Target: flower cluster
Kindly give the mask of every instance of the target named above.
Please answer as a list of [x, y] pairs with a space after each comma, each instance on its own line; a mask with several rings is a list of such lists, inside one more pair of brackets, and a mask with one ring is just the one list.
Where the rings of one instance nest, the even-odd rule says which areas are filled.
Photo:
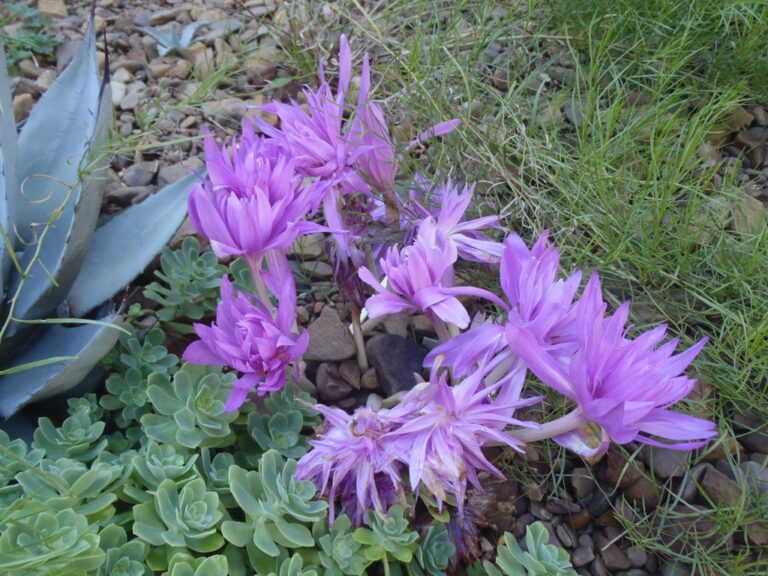
[[[240, 140], [220, 149], [209, 134], [206, 139], [208, 176], [190, 195], [190, 218], [199, 233], [209, 239], [217, 256], [241, 256], [250, 266], [257, 295], [238, 294], [225, 277], [214, 325], [194, 325], [200, 340], [189, 346], [184, 357], [194, 363], [226, 365], [240, 373], [227, 407], [236, 410], [254, 388], [259, 395], [282, 389], [289, 374], [298, 373], [309, 335], [295, 331], [296, 290], [285, 252], [300, 234], [322, 231], [334, 239], [327, 244], [341, 292], [351, 303], [358, 346], [364, 342], [359, 309], [364, 305], [372, 323], [395, 312], [421, 313], [431, 320], [440, 343], [424, 360], [430, 378], [377, 411], [375, 402], [350, 414], [332, 406], [315, 406], [326, 419], [297, 468], [297, 478], [312, 481], [331, 502], [331, 519], [335, 501], [360, 525], [371, 508], [383, 513], [394, 504], [406, 505], [406, 490], [427, 492], [439, 505], [454, 501], [460, 516], [468, 484], [480, 488], [479, 473], [502, 474], [483, 452], [488, 445], [504, 445], [520, 451], [524, 443], [549, 438], [580, 454], [592, 457], [605, 453], [609, 441], [686, 449], [703, 445], [716, 434], [714, 423], [669, 409], [689, 394], [696, 381], [683, 374], [706, 341], [675, 355], [676, 339], [662, 344], [667, 330], [663, 326], [630, 339], [627, 324], [629, 303], [609, 316], [595, 272], [578, 298], [581, 272], [560, 275], [560, 255], [545, 232], [530, 249], [514, 232], [501, 241], [498, 217], [469, 218], [474, 188], [449, 182], [434, 186], [417, 174], [405, 200], [396, 190], [399, 156], [428, 139], [455, 130], [458, 121], [437, 123], [398, 153], [382, 109], [371, 100], [368, 56], [364, 56], [357, 99], [351, 103], [352, 59], [349, 43], [342, 36], [336, 90], [332, 89], [321, 62], [319, 88], [304, 90], [306, 104], [274, 102], [261, 108], [278, 116], [279, 128], [256, 119], [261, 136], [247, 120]], [[529, 372], [572, 404], [571, 413], [542, 425], [517, 420], [514, 412], [539, 400], [521, 394]], [[454, 268], [460, 258], [497, 272], [503, 298], [481, 287], [457, 285]], [[482, 299], [499, 311], [495, 317], [473, 323], [462, 299]], [[322, 209], [323, 225], [309, 220]], [[362, 346], [358, 360], [365, 362]]]

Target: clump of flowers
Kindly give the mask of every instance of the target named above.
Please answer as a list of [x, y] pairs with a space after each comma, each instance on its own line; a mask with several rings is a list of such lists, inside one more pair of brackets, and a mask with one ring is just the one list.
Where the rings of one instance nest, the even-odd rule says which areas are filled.
[[[392, 505], [409, 506], [409, 492], [426, 495], [441, 509], [446, 503], [458, 509], [457, 525], [464, 524], [463, 503], [468, 484], [480, 488], [480, 472], [502, 475], [484, 453], [485, 447], [502, 445], [521, 451], [525, 443], [549, 438], [582, 455], [596, 457], [605, 452], [610, 441], [622, 444], [632, 441], [678, 449], [702, 446], [717, 434], [712, 422], [670, 410], [689, 394], [696, 381], [683, 374], [706, 341], [675, 355], [676, 340], [663, 343], [667, 329], [662, 326], [630, 339], [627, 331], [628, 303], [609, 316], [595, 272], [579, 297], [580, 271], [561, 277], [559, 253], [545, 232], [530, 249], [514, 232], [502, 239], [498, 217], [468, 218], [474, 187], [447, 182], [435, 187], [420, 176], [400, 187], [411, 191], [405, 202], [397, 193], [399, 159], [416, 145], [457, 128], [458, 121], [440, 122], [398, 151], [381, 107], [370, 100], [370, 70], [365, 56], [356, 102], [348, 101], [352, 79], [351, 48], [342, 37], [337, 87], [334, 91], [320, 63], [320, 87], [304, 92], [308, 104], [274, 102], [262, 108], [279, 116], [279, 128], [256, 119], [263, 137], [246, 121], [240, 141], [233, 139], [230, 149], [218, 147], [209, 135], [205, 141], [209, 177], [191, 194], [190, 207], [193, 223], [220, 257], [239, 255], [249, 263], [257, 295], [238, 293], [224, 277], [216, 321], [212, 326], [194, 325], [200, 340], [190, 345], [184, 356], [190, 362], [225, 365], [241, 374], [226, 407], [232, 411], [244, 403], [253, 389], [258, 395], [279, 390], [300, 371], [309, 336], [296, 330], [294, 317], [297, 298], [285, 251], [299, 235], [315, 230], [330, 234], [329, 253], [342, 294], [350, 300], [361, 368], [366, 367], [360, 307], [363, 303], [372, 322], [397, 312], [422, 313], [430, 319], [441, 342], [424, 360], [431, 376], [397, 398], [375, 400], [351, 414], [333, 406], [313, 405], [325, 419], [297, 467], [298, 480], [311, 480], [330, 502], [329, 516], [333, 522], [336, 501], [356, 525], [367, 523], [371, 508], [383, 515]], [[523, 396], [524, 380], [529, 373], [570, 402], [573, 410], [557, 420], [536, 424], [515, 418], [515, 411], [541, 399]], [[456, 285], [454, 267], [460, 259], [478, 263], [497, 276], [504, 297], [479, 287]], [[497, 308], [498, 315], [473, 323], [462, 298], [481, 299]], [[324, 226], [307, 220], [322, 208]]]

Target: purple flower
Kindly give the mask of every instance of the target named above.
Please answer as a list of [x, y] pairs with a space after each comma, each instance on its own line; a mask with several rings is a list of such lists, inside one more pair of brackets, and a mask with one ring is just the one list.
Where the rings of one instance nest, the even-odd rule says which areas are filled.
[[301, 177], [295, 173], [293, 161], [283, 153], [276, 144], [254, 135], [249, 123], [244, 121], [242, 138], [239, 144], [233, 140], [231, 153], [224, 147], [219, 149], [210, 134], [206, 137], [205, 148], [209, 179], [193, 187], [189, 199], [189, 213], [192, 224], [199, 233], [210, 240], [214, 251], [219, 257], [242, 255], [253, 264], [260, 264], [264, 257], [284, 258], [284, 252], [295, 238], [301, 234], [318, 230], [318, 226], [301, 220], [307, 215], [315, 190], [313, 186], [303, 187]]
[[325, 416], [325, 422], [315, 439], [311, 440], [312, 450], [299, 460], [296, 475], [298, 479], [314, 481], [320, 492], [330, 499], [330, 523], [334, 521], [335, 515], [333, 503], [337, 496], [341, 497], [346, 512], [358, 525], [364, 521], [366, 511], [371, 508], [383, 513], [394, 503], [404, 504], [404, 495], [401, 478], [401, 466], [388, 455], [384, 435], [395, 427], [399, 420], [385, 411], [374, 412], [367, 408], [358, 408], [351, 416], [340, 409], [321, 405], [312, 405]]
[[228, 400], [226, 409], [231, 412], [243, 404], [249, 392], [255, 388], [259, 395], [280, 390], [285, 384], [289, 365], [298, 361], [307, 348], [309, 341], [308, 333], [297, 334], [292, 332], [296, 303], [295, 287], [291, 278], [283, 279], [279, 293], [279, 306], [275, 316], [269, 306], [255, 298], [234, 290], [227, 276], [223, 276], [221, 286], [221, 300], [218, 305], [216, 321], [210, 326], [197, 323], [193, 325], [200, 340], [189, 345], [184, 353], [184, 359], [194, 364], [225, 365], [243, 374], [236, 382]]
[[572, 302], [581, 279], [581, 272], [574, 272], [567, 280], [558, 279], [559, 251], [548, 243], [548, 235], [545, 231], [530, 251], [517, 234], [510, 234], [504, 242], [500, 268], [500, 283], [507, 300], [502, 306], [506, 313], [503, 325], [487, 322], [456, 337], [434, 349], [425, 360], [425, 366], [432, 366], [439, 356], [444, 356], [444, 364], [452, 366], [456, 375], [460, 376], [472, 373], [479, 365], [492, 360], [495, 365], [512, 360], [513, 354], [506, 339], [505, 324], [527, 329], [549, 353], [555, 356], [568, 356], [576, 350], [575, 314]]
[[[665, 337], [666, 326], [659, 326], [630, 341], [625, 337], [629, 306], [626, 302], [611, 316], [605, 318], [606, 306], [602, 299], [599, 279], [594, 273], [576, 307], [575, 324], [578, 347], [571, 357], [556, 357], [532, 329], [509, 323], [506, 327], [507, 339], [511, 348], [542, 382], [576, 402], [577, 408], [570, 420], [582, 424], [595, 423], [604, 429], [610, 439], [620, 444], [636, 440], [649, 445], [680, 449], [700, 447], [716, 435], [715, 423], [673, 411], [669, 407], [686, 397], [697, 381], [682, 374], [704, 345], [707, 339], [676, 355], [672, 355], [679, 342], [675, 339], [657, 347]], [[578, 430], [554, 439], [570, 447], [579, 444]], [[653, 439], [650, 435], [675, 440], [675, 444], [666, 444]]]
[[503, 432], [507, 425], [535, 427], [534, 423], [524, 423], [511, 417], [516, 408], [538, 402], [540, 398], [522, 399], [510, 397], [492, 400], [490, 396], [499, 386], [486, 387], [482, 382], [486, 372], [478, 371], [454, 387], [447, 385], [447, 375], [444, 371], [439, 378], [409, 392], [403, 402], [414, 414], [385, 437], [391, 443], [390, 452], [395, 459], [407, 465], [412, 490], [418, 491], [420, 481], [434, 495], [440, 507], [448, 493], [455, 495], [461, 512], [468, 479], [476, 488], [481, 488], [476, 471], [483, 470], [503, 478], [503, 474], [483, 455], [482, 447], [492, 442], [505, 444], [521, 452], [521, 443]]
[[494, 295], [483, 289], [471, 287], [453, 287], [453, 266], [457, 258], [456, 247], [427, 219], [422, 225], [414, 244], [400, 249], [390, 248], [379, 264], [388, 281], [386, 289], [367, 268], [361, 267], [358, 273], [361, 279], [379, 293], [367, 299], [366, 306], [372, 318], [407, 310], [411, 312], [423, 311], [430, 317], [464, 328], [469, 324], [468, 313], [456, 296], [463, 295], [472, 295], [499, 301]]
[[[440, 186], [437, 191], [430, 193], [430, 205], [426, 207], [412, 197], [412, 202], [416, 211], [423, 218], [433, 218], [438, 229], [445, 233], [449, 240], [455, 244], [459, 256], [469, 261], [491, 263], [498, 263], [502, 256], [503, 246], [500, 242], [492, 241], [479, 231], [494, 227], [499, 227], [499, 216], [488, 216], [467, 221], [463, 221], [466, 212], [471, 202], [474, 191], [474, 186], [464, 186], [461, 191], [456, 184], [449, 181]], [[418, 222], [412, 226], [418, 229]]]

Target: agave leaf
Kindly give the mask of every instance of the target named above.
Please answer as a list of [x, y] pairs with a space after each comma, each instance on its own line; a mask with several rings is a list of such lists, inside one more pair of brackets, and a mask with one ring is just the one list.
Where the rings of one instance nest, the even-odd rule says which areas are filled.
[[[104, 173], [108, 160], [104, 150], [112, 121], [110, 86], [106, 77], [100, 81], [95, 49], [96, 40], [93, 19], [75, 58], [33, 109], [19, 137], [19, 170], [20, 194], [16, 219], [16, 230], [28, 244], [21, 256], [21, 265], [26, 268], [39, 250], [39, 261], [33, 265], [20, 293], [14, 312], [16, 319], [42, 318], [59, 304], [75, 281], [97, 223], [105, 182]], [[14, 294], [23, 280], [16, 274], [9, 285]], [[62, 210], [45, 233], [43, 228], [58, 210]], [[44, 237], [40, 246], [33, 240]]]
[[190, 46], [195, 36], [200, 28], [207, 26], [211, 24], [211, 22], [206, 20], [199, 20], [201, 21], [196, 21], [187, 25], [183, 31], [180, 37], [179, 43], [182, 48], [186, 48]]
[[[3, 43], [0, 40], [0, 175], [0, 226], [7, 239], [13, 244], [14, 238], [12, 224], [14, 220], [15, 204], [17, 148], [17, 138], [16, 127], [13, 113], [9, 79], [7, 73], [7, 68]], [[10, 251], [4, 241], [0, 246], [0, 302], [4, 296], [11, 259]]]
[[141, 27], [141, 26], [136, 28], [153, 38], [160, 46], [167, 46], [169, 47], [173, 45], [173, 38], [162, 31], [158, 29], [151, 27]]
[[76, 356], [75, 360], [41, 366], [29, 370], [0, 377], [0, 415], [7, 418], [30, 402], [40, 400], [68, 390], [79, 384], [98, 362], [116, 343], [120, 333], [113, 325], [118, 315], [112, 314], [102, 319], [103, 325], [86, 324], [72, 328], [56, 326], [48, 330], [22, 354], [13, 360], [16, 365], [25, 364], [45, 359], [53, 355], [68, 356]]
[[181, 224], [186, 214], [188, 192], [198, 176], [190, 175], [166, 187], [137, 205], [129, 207], [96, 230], [79, 275], [71, 289], [67, 298], [73, 315], [81, 316], [114, 295], [141, 273], [168, 241]]

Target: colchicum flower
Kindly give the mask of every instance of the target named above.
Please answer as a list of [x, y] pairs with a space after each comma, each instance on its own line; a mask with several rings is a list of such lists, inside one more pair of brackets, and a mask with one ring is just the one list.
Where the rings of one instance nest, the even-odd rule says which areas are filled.
[[[464, 186], [462, 190], [454, 183], [447, 181], [430, 195], [428, 208], [413, 197], [411, 201], [412, 209], [421, 219], [430, 218], [434, 220], [436, 228], [445, 234], [449, 241], [455, 245], [459, 256], [468, 261], [487, 263], [498, 263], [502, 257], [503, 245], [499, 242], [491, 240], [481, 233], [481, 230], [499, 227], [499, 216], [482, 217], [467, 221], [462, 221], [473, 197], [474, 186]], [[418, 228], [420, 222], [415, 222], [412, 227]]]
[[[189, 345], [184, 354], [184, 358], [191, 363], [210, 365], [225, 365], [243, 374], [235, 383], [226, 407], [228, 411], [236, 410], [243, 404], [249, 392], [254, 388], [259, 395], [280, 390], [285, 385], [288, 366], [298, 361], [306, 350], [309, 343], [309, 336], [307, 332], [299, 334], [292, 332], [296, 303], [295, 287], [290, 276], [283, 281], [276, 316], [264, 302], [234, 290], [226, 275], [221, 282], [221, 300], [217, 309], [217, 319], [210, 327], [196, 322], [194, 326], [200, 340]], [[297, 377], [298, 366], [294, 364], [294, 373]]]
[[[511, 375], [517, 370], [524, 370], [506, 339], [505, 325], [521, 327], [529, 331], [550, 354], [561, 357], [571, 355], [577, 346], [574, 322], [573, 298], [581, 280], [581, 273], [577, 271], [565, 280], [557, 278], [559, 266], [559, 251], [548, 243], [548, 235], [545, 231], [530, 251], [517, 234], [510, 234], [504, 242], [500, 266], [500, 285], [507, 299], [502, 306], [506, 314], [501, 323], [487, 322], [469, 330], [434, 349], [425, 360], [425, 366], [433, 366], [438, 357], [443, 357], [443, 364], [451, 366], [456, 376], [463, 376], [471, 373], [486, 362], [490, 362], [489, 368], [498, 367], [507, 371]], [[522, 379], [513, 379], [517, 388], [522, 384]]]
[[244, 121], [241, 142], [233, 140], [231, 153], [224, 146], [220, 150], [210, 134], [205, 139], [206, 164], [210, 178], [193, 187], [189, 199], [189, 213], [191, 221], [198, 233], [210, 240], [212, 249], [219, 257], [244, 256], [253, 269], [260, 270], [263, 258], [285, 260], [284, 252], [300, 234], [320, 230], [317, 225], [302, 220], [308, 213], [316, 190], [314, 185], [303, 186], [302, 177], [295, 171], [295, 160], [285, 153], [276, 142], [256, 136], [250, 121]]
[[[401, 467], [389, 454], [383, 436], [394, 428], [399, 419], [385, 411], [375, 412], [367, 408], [358, 408], [351, 416], [340, 409], [317, 404], [312, 407], [325, 416], [325, 424], [311, 443], [313, 449], [299, 460], [296, 476], [300, 480], [312, 480], [322, 494], [327, 495], [332, 505], [338, 495], [344, 503], [344, 512], [359, 524], [363, 521], [367, 510], [374, 509], [382, 513], [395, 503], [405, 503], [401, 477]], [[333, 504], [328, 513], [332, 525], [335, 517]]]
[[509, 425], [535, 428], [535, 424], [522, 422], [512, 417], [515, 409], [538, 402], [540, 398], [521, 399], [508, 397], [491, 399], [490, 395], [499, 387], [500, 383], [487, 387], [483, 383], [484, 371], [478, 371], [455, 386], [447, 385], [447, 373], [443, 371], [439, 378], [418, 386], [410, 391], [403, 400], [403, 405], [408, 407], [413, 415], [385, 437], [393, 458], [407, 466], [412, 490], [417, 492], [421, 481], [432, 494], [441, 508], [448, 492], [455, 495], [461, 513], [467, 482], [481, 489], [477, 471], [482, 470], [503, 478], [503, 474], [483, 455], [482, 448], [492, 442], [509, 446], [518, 451], [522, 451], [520, 442], [502, 431]]
[[367, 299], [366, 306], [372, 318], [396, 313], [405, 310], [412, 312], [422, 311], [431, 319], [453, 324], [464, 329], [469, 323], [468, 313], [456, 296], [463, 295], [479, 296], [497, 302], [498, 298], [486, 290], [472, 287], [453, 287], [453, 266], [457, 259], [457, 251], [455, 245], [447, 240], [446, 236], [434, 227], [434, 223], [426, 219], [422, 224], [415, 243], [399, 250], [391, 247], [379, 264], [388, 281], [386, 289], [367, 268], [361, 267], [358, 273], [361, 279], [379, 293]]
[[[540, 428], [561, 444], [583, 454], [595, 455], [607, 449], [607, 437], [620, 444], [636, 441], [651, 445], [677, 449], [692, 449], [706, 444], [716, 434], [715, 423], [668, 409], [691, 392], [697, 381], [682, 374], [705, 344], [706, 338], [680, 354], [672, 355], [678, 344], [677, 338], [656, 348], [665, 337], [666, 326], [662, 325], [631, 340], [626, 338], [626, 324], [630, 303], [625, 303], [611, 316], [605, 317], [607, 305], [602, 299], [599, 278], [593, 274], [576, 306], [575, 321], [578, 349], [568, 358], [557, 358], [532, 330], [509, 323], [506, 328], [507, 339], [511, 348], [540, 380], [578, 405], [575, 411]], [[585, 446], [583, 427], [595, 424], [603, 429], [604, 438], [599, 446]], [[676, 441], [672, 444], [659, 442], [650, 435]]]

